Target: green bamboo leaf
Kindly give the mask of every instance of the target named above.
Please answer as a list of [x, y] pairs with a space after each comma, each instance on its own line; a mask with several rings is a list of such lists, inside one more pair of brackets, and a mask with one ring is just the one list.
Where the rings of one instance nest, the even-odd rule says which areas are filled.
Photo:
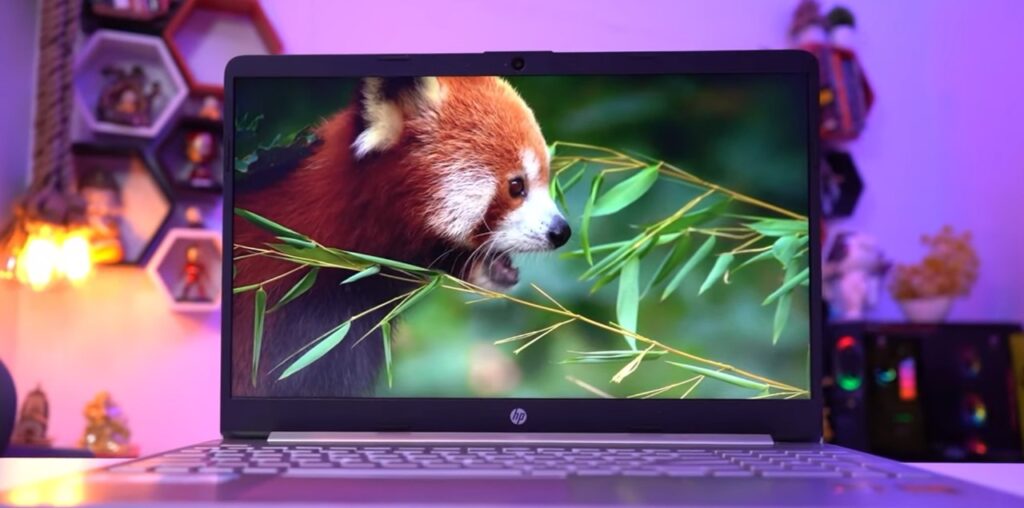
[[788, 268], [789, 264], [796, 258], [798, 250], [802, 248], [809, 241], [807, 236], [788, 235], [779, 237], [773, 245], [771, 251], [778, 261], [782, 264], [784, 268]]
[[[631, 244], [636, 240], [634, 239], [591, 246], [590, 250], [594, 254], [615, 250], [627, 245]], [[682, 236], [688, 234], [684, 232], [677, 232], [668, 234], [661, 233], [657, 237], [654, 246], [659, 246], [674, 242]], [[567, 259], [583, 257], [584, 253], [582, 249], [575, 249], [577, 250], [567, 251], [560, 254], [559, 257], [563, 259]]]
[[308, 249], [313, 248], [317, 248], [317, 244], [310, 240], [293, 238], [288, 237], [284, 236], [279, 236], [276, 238], [286, 244], [301, 248]]
[[363, 263], [341, 253], [334, 252], [330, 249], [320, 246], [313, 248], [297, 247], [293, 245], [278, 243], [267, 244], [267, 246], [277, 252], [289, 258], [294, 262], [306, 262], [329, 265], [339, 267], [346, 267], [350, 265]]
[[791, 235], [807, 235], [808, 231], [808, 224], [806, 220], [783, 219], [762, 219], [751, 223], [746, 224], [747, 227], [765, 236], [776, 237]]
[[787, 323], [790, 313], [792, 298], [792, 292], [788, 292], [779, 297], [773, 321], [773, 327], [772, 344], [775, 345], [780, 337]]
[[783, 295], [788, 293], [803, 281], [809, 279], [809, 268], [805, 268], [799, 272], [795, 274], [792, 273], [796, 266], [792, 264], [786, 272], [786, 278], [783, 283], [772, 293], [763, 300], [762, 305], [768, 305]]
[[347, 321], [339, 327], [324, 339], [308, 350], [291, 364], [279, 377], [278, 380], [283, 380], [300, 371], [322, 357], [336, 347], [348, 333], [351, 326], [351, 321]]
[[684, 259], [689, 252], [689, 248], [692, 238], [688, 235], [677, 234], [677, 240], [673, 245], [670, 251], [665, 257], [649, 281], [647, 286], [642, 293], [641, 299], [645, 298], [649, 291], [662, 282]]
[[603, 175], [599, 174], [592, 180], [589, 197], [585, 205], [581, 221], [581, 228], [580, 235], [581, 245], [583, 252], [588, 264], [593, 265], [593, 260], [590, 248], [589, 234], [590, 222], [596, 198], [603, 180]]
[[551, 180], [550, 189], [553, 200], [554, 199], [558, 202], [560, 206], [563, 211], [568, 211], [567, 201], [563, 190], [559, 181], [557, 177], [552, 177]]
[[256, 386], [259, 369], [259, 365], [264, 330], [264, 326], [266, 299], [267, 294], [261, 286], [257, 291], [254, 297], [254, 313], [253, 336], [253, 353], [251, 377], [252, 386]]
[[390, 322], [385, 322], [381, 324], [382, 339], [385, 361], [386, 375], [389, 389], [393, 385], [392, 367], [391, 336], [392, 328]]
[[272, 313], [304, 294], [315, 284], [319, 270], [319, 267], [312, 267], [296, 284], [292, 286], [268, 312]]
[[[731, 202], [731, 198], [722, 199], [709, 206], [697, 211], [692, 211], [684, 215], [665, 228], [662, 233], [672, 233], [681, 232], [691, 227], [699, 226], [711, 220], [721, 216]], [[702, 194], [694, 198], [691, 202], [694, 206], [707, 197]]]
[[262, 285], [258, 283], [254, 284], [243, 286], [233, 288], [233, 294], [238, 294], [249, 291], [259, 288]]
[[653, 165], [637, 172], [636, 174], [619, 183], [613, 187], [596, 201], [591, 212], [592, 216], [604, 216], [618, 212], [641, 198], [656, 182], [659, 174], [657, 165]]
[[372, 263], [378, 264], [392, 268], [402, 270], [413, 272], [430, 272], [430, 270], [411, 264], [389, 259], [366, 254], [348, 251], [341, 251], [358, 259]]
[[698, 294], [702, 294], [713, 286], [724, 275], [734, 258], [734, 254], [730, 253], [725, 253], [718, 256], [715, 263], [700, 288]]
[[422, 286], [418, 289], [389, 312], [383, 321], [388, 321], [392, 318], [399, 315], [407, 309], [428, 295], [438, 287], [440, 286], [442, 279], [438, 276], [434, 276], [430, 282]]
[[609, 273], [617, 271], [629, 258], [634, 257], [637, 253], [646, 249], [648, 245], [652, 243], [652, 239], [646, 239], [635, 247], [632, 246], [643, 236], [641, 235], [627, 242], [624, 242], [622, 246], [614, 252], [603, 258], [579, 276], [581, 280], [586, 280]]
[[[639, 305], [639, 261], [638, 257], [632, 257], [622, 268], [619, 279], [619, 286], [616, 311], [619, 326], [628, 331], [636, 333]], [[623, 335], [630, 349], [637, 350], [635, 338], [627, 335]]]
[[348, 284], [379, 273], [380, 271], [380, 265], [371, 265], [371, 266], [350, 276], [344, 280], [338, 285]]
[[[643, 352], [638, 350], [611, 350], [607, 351], [594, 351], [590, 352], [568, 351], [577, 356], [566, 359], [559, 362], [561, 364], [580, 364], [603, 363], [616, 363], [628, 360], [632, 360]], [[667, 353], [664, 349], [659, 351], [649, 351], [642, 356], [642, 361], [646, 362], [655, 360]]]
[[768, 385], [731, 374], [702, 367], [678, 362], [667, 361], [666, 363], [685, 369], [689, 371], [745, 388], [759, 390], [759, 391], [768, 389]]
[[260, 228], [271, 233], [275, 236], [309, 241], [311, 239], [306, 236], [257, 214], [240, 208], [234, 208], [235, 214], [239, 216]]
[[752, 256], [732, 270], [732, 274], [734, 275], [742, 269], [752, 264], [772, 258], [773, 254], [772, 250], [767, 250]]
[[585, 173], [587, 169], [588, 165], [584, 163], [582, 168], [579, 170], [563, 184], [561, 186], [563, 192], [567, 192], [581, 180]]
[[640, 365], [647, 353], [653, 349], [654, 345], [653, 343], [649, 347], [643, 350], [632, 360], [621, 368], [612, 378], [612, 383], [620, 383], [637, 369]]
[[709, 255], [716, 243], [716, 236], [708, 236], [708, 238], [676, 273], [667, 285], [662, 294], [661, 299], [663, 301], [669, 297], [679, 286], [687, 275], [691, 271], [705, 258]]

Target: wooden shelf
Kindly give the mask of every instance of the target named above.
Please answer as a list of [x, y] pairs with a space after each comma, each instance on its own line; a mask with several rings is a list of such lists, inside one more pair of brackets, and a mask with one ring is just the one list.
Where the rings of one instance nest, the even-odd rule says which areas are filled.
[[[210, 312], [219, 309], [221, 300], [222, 255], [221, 236], [219, 232], [198, 228], [174, 228], [168, 231], [147, 267], [148, 274], [166, 297], [172, 311], [189, 313], [200, 312]], [[197, 256], [196, 263], [198, 267], [196, 284], [190, 288], [186, 280], [187, 251], [192, 248], [196, 249]]]
[[186, 0], [164, 30], [164, 38], [187, 80], [193, 93], [222, 95], [224, 70], [228, 61], [239, 55], [279, 54], [283, 45], [257, 0]]
[[[96, 133], [149, 138], [155, 137], [168, 122], [189, 93], [187, 87], [172, 58], [159, 37], [106, 30], [99, 30], [93, 34], [80, 52], [75, 65], [74, 87], [76, 94], [76, 106], [87, 127]], [[154, 101], [152, 119], [149, 124], [136, 126], [100, 120], [97, 110], [103, 88], [108, 80], [102, 73], [104, 69], [112, 66], [127, 70], [135, 66], [140, 67], [150, 81], [159, 85], [160, 93]]]

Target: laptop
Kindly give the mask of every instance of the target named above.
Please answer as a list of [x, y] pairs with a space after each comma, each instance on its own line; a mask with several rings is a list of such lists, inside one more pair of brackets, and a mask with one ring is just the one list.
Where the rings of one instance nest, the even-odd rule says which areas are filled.
[[812, 55], [790, 51], [751, 52], [329, 56], [245, 56], [230, 61], [225, 78], [223, 266], [207, 270], [222, 273], [221, 439], [121, 464], [74, 479], [78, 504], [287, 504], [760, 506], [1021, 505], [1018, 499], [866, 454], [822, 443], [821, 338], [817, 117], [818, 67]]

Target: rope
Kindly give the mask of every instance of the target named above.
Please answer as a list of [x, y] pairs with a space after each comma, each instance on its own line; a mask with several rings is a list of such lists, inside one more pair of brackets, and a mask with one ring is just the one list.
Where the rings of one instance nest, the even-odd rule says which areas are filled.
[[79, 32], [79, 18], [82, 1], [74, 0], [42, 0], [37, 75], [37, 85], [32, 174], [32, 184], [24, 205], [27, 213], [53, 221], [66, 221], [70, 200], [75, 193], [73, 166], [71, 162], [71, 145], [70, 122], [73, 103], [73, 80], [74, 46], [76, 37]]

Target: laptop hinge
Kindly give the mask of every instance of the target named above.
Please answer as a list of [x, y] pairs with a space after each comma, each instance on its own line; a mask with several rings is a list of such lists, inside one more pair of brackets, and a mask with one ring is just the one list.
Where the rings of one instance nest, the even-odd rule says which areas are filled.
[[387, 444], [460, 444], [529, 445], [599, 445], [664, 446], [745, 446], [750, 447], [771, 446], [775, 443], [770, 435], [762, 434], [645, 434], [623, 433], [456, 433], [434, 432], [270, 432], [268, 443], [284, 444], [326, 443], [348, 445]]

